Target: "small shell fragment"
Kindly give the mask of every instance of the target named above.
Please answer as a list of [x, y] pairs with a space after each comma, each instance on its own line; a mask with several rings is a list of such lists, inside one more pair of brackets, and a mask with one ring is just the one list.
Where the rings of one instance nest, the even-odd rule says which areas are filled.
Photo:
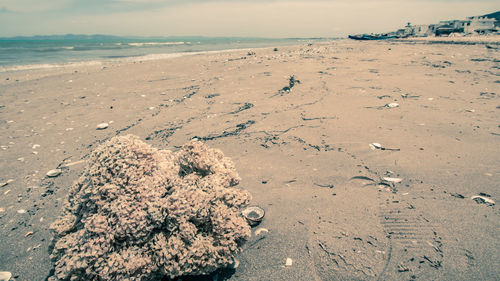
[[294, 261], [290, 258], [287, 258], [286, 261], [285, 266], [292, 266], [293, 262]]
[[9, 281], [11, 279], [12, 275], [12, 273], [8, 272], [0, 271], [0, 281]]
[[24, 209], [21, 209], [17, 210], [17, 213], [21, 214], [25, 214], [26, 212], [26, 210]]
[[109, 124], [107, 123], [101, 123], [97, 125], [96, 129], [99, 130], [103, 130], [107, 128], [108, 128]]
[[383, 148], [382, 147], [380, 143], [370, 143], [369, 146], [372, 150], [379, 149]]
[[268, 229], [264, 228], [259, 228], [255, 230], [254, 234], [255, 236], [264, 235], [268, 233], [269, 231]]
[[478, 203], [485, 204], [492, 206], [495, 205], [495, 202], [491, 199], [487, 197], [483, 196], [472, 196], [471, 199]]
[[398, 183], [402, 182], [402, 179], [400, 178], [384, 177], [383, 176], [383, 180], [388, 181], [386, 182]]
[[397, 103], [389, 103], [385, 105], [386, 107], [391, 108], [399, 107], [399, 104]]
[[62, 172], [62, 170], [60, 169], [54, 169], [49, 171], [48, 171], [46, 175], [48, 177], [55, 177], [59, 176]]

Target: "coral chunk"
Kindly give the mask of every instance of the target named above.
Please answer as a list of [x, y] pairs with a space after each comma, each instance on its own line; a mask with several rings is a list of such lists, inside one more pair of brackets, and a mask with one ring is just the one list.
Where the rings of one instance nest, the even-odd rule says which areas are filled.
[[231, 160], [218, 150], [209, 148], [200, 141], [190, 141], [177, 152], [156, 149], [132, 135], [115, 137], [97, 148], [91, 155], [89, 163], [84, 173], [71, 188], [63, 208], [62, 215], [50, 226], [54, 231], [54, 241], [51, 256], [55, 264], [53, 280], [155, 280], [167, 276], [171, 278], [186, 275], [209, 274], [218, 268], [230, 266], [242, 245], [250, 236], [250, 227], [240, 213], [241, 208], [247, 206], [250, 200], [250, 193], [236, 187], [240, 179]]

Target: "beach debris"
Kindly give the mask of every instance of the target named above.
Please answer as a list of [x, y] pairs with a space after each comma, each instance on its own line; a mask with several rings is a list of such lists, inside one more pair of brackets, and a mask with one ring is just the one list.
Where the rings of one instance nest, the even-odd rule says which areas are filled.
[[23, 162], [24, 162], [25, 158], [23, 157], [21, 157], [17, 159], [18, 161]]
[[29, 231], [23, 236], [27, 237], [32, 235], [35, 233], [33, 231]]
[[378, 99], [388, 98], [392, 98], [391, 97], [390, 95], [380, 95], [382, 96], [377, 96]]
[[370, 143], [369, 146], [372, 150], [379, 149], [383, 148], [382, 147], [380, 143]]
[[5, 212], [5, 208], [1, 207], [0, 208], [0, 213], [4, 213]]
[[450, 195], [456, 198], [463, 199], [466, 197], [461, 194], [457, 193], [450, 193]]
[[0, 271], [0, 281], [9, 281], [11, 279], [12, 275], [12, 273], [10, 272]]
[[277, 52], [278, 50], [278, 48], [274, 48], [273, 51]]
[[285, 266], [289, 267], [292, 266], [293, 262], [294, 261], [290, 258], [287, 258], [285, 264]]
[[68, 163], [63, 165], [63, 167], [70, 167], [72, 166], [81, 164], [87, 162], [84, 160], [78, 160], [80, 161], [70, 162]]
[[401, 97], [406, 99], [409, 98], [415, 98], [415, 99], [420, 97], [420, 95], [411, 95], [407, 93], [406, 94], [402, 94]]
[[261, 222], [265, 215], [265, 210], [257, 206], [249, 206], [242, 210], [241, 214], [242, 212], [243, 217], [245, 217], [248, 222], [250, 226], [255, 226], [259, 224]]
[[47, 177], [55, 177], [59, 176], [62, 172], [62, 170], [60, 169], [53, 169], [49, 171], [46, 174]]
[[399, 104], [394, 102], [393, 103], [389, 103], [385, 105], [385, 107], [390, 108], [400, 107], [399, 106]]
[[36, 149], [40, 147], [40, 145], [38, 144], [34, 144], [32, 147], [32, 149]]
[[377, 149], [382, 150], [396, 151], [400, 151], [400, 149], [398, 148], [392, 148], [384, 147], [379, 143], [370, 143], [369, 145], [370, 149], [375, 150]]
[[286, 93], [289, 93], [293, 87], [297, 84], [299, 84], [302, 82], [299, 80], [295, 79], [295, 77], [294, 75], [290, 75], [288, 78], [289, 85], [284, 87], [278, 91], [279, 92], [277, 93], [282, 95]]
[[17, 213], [20, 214], [25, 214], [26, 212], [26, 210], [24, 209], [21, 209], [17, 210]]
[[10, 179], [5, 182], [2, 182], [0, 183], [0, 187], [2, 187], [6, 186], [14, 181], [13, 179]]
[[330, 189], [334, 188], [334, 185], [332, 184], [325, 184], [313, 183], [314, 185], [325, 188], [330, 188]]
[[409, 268], [405, 266], [405, 265], [401, 263], [401, 265], [400, 263], [397, 267], [398, 272], [408, 272], [409, 270]]
[[386, 177], [381, 178], [385, 181], [393, 183], [398, 183], [402, 182], [402, 179], [400, 178]]
[[495, 201], [494, 201], [486, 196], [483, 196], [487, 194], [482, 193], [484, 194], [483, 195], [479, 195], [473, 196], [471, 198], [472, 200], [479, 204], [486, 204], [491, 206], [495, 205]]
[[364, 176], [355, 176], [349, 179], [351, 180], [348, 181], [355, 180], [365, 180], [373, 182], [375, 182], [375, 180], [371, 178]]
[[61, 215], [51, 226], [54, 231], [54, 247], [51, 251], [51, 257], [54, 262], [55, 275], [51, 277], [54, 281], [61, 280], [83, 281], [88, 280], [156, 280], [164, 277], [172, 279], [185, 275], [208, 275], [220, 268], [226, 268], [234, 263], [235, 255], [251, 237], [251, 229], [240, 210], [248, 205], [251, 197], [248, 191], [237, 187], [240, 179], [232, 161], [219, 150], [209, 148], [200, 141], [190, 141], [175, 152], [155, 148], [132, 135], [114, 137], [97, 147], [89, 156], [87, 168], [71, 188]]
[[96, 128], [98, 130], [103, 130], [107, 128], [108, 128], [109, 124], [107, 123], [101, 123], [97, 125]]
[[262, 235], [266, 235], [269, 231], [268, 229], [264, 228], [259, 228], [255, 230], [254, 235], [257, 236]]

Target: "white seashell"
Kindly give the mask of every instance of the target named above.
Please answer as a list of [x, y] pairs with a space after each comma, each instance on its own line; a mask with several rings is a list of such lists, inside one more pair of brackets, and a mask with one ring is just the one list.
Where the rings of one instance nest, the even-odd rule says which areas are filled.
[[46, 176], [51, 177], [55, 177], [59, 176], [62, 172], [62, 170], [60, 169], [55, 169], [48, 171], [46, 175]]
[[107, 123], [101, 123], [97, 125], [96, 129], [99, 130], [103, 130], [107, 128], [108, 128], [109, 124]]
[[12, 273], [8, 272], [2, 272], [4, 271], [0, 272], [0, 281], [9, 281], [11, 279], [12, 275]]
[[379, 149], [383, 148], [382, 147], [380, 143], [370, 143], [369, 146], [372, 150]]
[[399, 106], [399, 104], [397, 103], [390, 103], [385, 105], [387, 106], [385, 107], [394, 108]]
[[32, 149], [36, 149], [40, 147], [40, 145], [38, 144], [34, 144], [32, 147]]
[[294, 261], [290, 258], [287, 258], [286, 261], [285, 266], [292, 266], [293, 262]]
[[268, 233], [269, 231], [268, 229], [264, 228], [259, 228], [255, 230], [254, 234], [255, 236], [264, 235]]
[[403, 180], [400, 178], [384, 177], [383, 176], [383, 180], [388, 181], [386, 182], [399, 183]]
[[25, 214], [26, 212], [26, 210], [24, 209], [21, 209], [17, 210], [17, 213], [21, 214]]
[[472, 196], [471, 199], [479, 203], [482, 203], [490, 205], [495, 205], [495, 202], [491, 199], [487, 197], [483, 196]]

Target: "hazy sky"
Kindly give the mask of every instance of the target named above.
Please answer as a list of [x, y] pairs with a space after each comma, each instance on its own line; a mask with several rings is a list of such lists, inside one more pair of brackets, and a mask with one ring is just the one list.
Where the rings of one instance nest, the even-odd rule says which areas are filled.
[[344, 36], [349, 33], [380, 32], [391, 31], [404, 26], [408, 21], [417, 24], [434, 23], [440, 20], [457, 19], [494, 12], [500, 10], [500, 0], [494, 0], [308, 0], [115, 0], [0, 0], [0, 36], [34, 35], [41, 34], [100, 34], [154, 36], [185, 35], [226, 36], [295, 37], [325, 37]]

